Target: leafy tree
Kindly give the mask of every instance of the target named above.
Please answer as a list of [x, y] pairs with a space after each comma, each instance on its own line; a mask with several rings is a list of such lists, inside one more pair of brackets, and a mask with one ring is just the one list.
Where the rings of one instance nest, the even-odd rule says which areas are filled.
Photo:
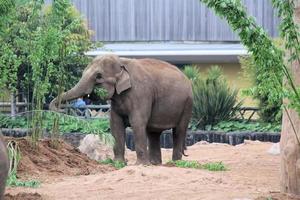
[[[90, 60], [83, 53], [94, 46], [90, 39], [92, 33], [87, 27], [86, 23], [69, 0], [57, 0], [53, 1], [52, 5], [45, 7], [43, 0], [30, 0], [28, 1], [19, 1], [13, 9], [10, 16], [5, 19], [3, 25], [3, 30], [0, 35], [0, 72], [2, 76], [0, 78], [0, 88], [5, 88], [13, 92], [26, 93], [32, 105], [32, 110], [42, 110], [49, 94], [56, 95], [66, 88], [71, 87], [79, 76], [78, 76]], [[42, 123], [40, 112], [36, 112], [32, 118], [32, 124], [34, 132], [33, 136], [37, 138], [41, 131]]]
[[[261, 70], [260, 66], [256, 66], [255, 61], [252, 54], [248, 56], [244, 56], [239, 58], [240, 63], [243, 71], [243, 76], [247, 79], [252, 82], [253, 86], [251, 88], [243, 90], [242, 93], [245, 95], [250, 96], [257, 100], [258, 100], [258, 107], [261, 109], [258, 113], [262, 121], [270, 123], [275, 122], [281, 122], [282, 116], [282, 109], [281, 111], [282, 103], [282, 98], [279, 96], [274, 96], [271, 94], [278, 91], [273, 91], [280, 88], [271, 88], [265, 92], [264, 85], [264, 80], [262, 80], [263, 76], [258, 76], [262, 73], [267, 74], [269, 73], [269, 69], [263, 68]], [[274, 42], [277, 47], [282, 47], [282, 40], [275, 40]], [[279, 73], [275, 76], [282, 77], [283, 75], [282, 71], [276, 71]], [[283, 94], [283, 86], [281, 89]]]

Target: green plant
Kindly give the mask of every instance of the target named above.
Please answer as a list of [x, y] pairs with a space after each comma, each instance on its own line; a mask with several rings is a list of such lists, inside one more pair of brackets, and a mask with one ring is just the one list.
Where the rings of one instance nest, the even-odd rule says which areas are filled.
[[[51, 96], [51, 94], [59, 93], [65, 89], [61, 86], [71, 87], [77, 80], [81, 70], [86, 66], [89, 61], [88, 57], [84, 55], [87, 50], [95, 46], [90, 39], [91, 31], [87, 29], [86, 23], [80, 14], [69, 0], [59, 0], [53, 1], [52, 5], [45, 8], [43, 0], [35, 0], [23, 1], [19, 0], [12, 9], [11, 15], [3, 20], [0, 36], [0, 89], [8, 89], [11, 93], [22, 92], [26, 91], [28, 100], [32, 103], [32, 110], [41, 110], [44, 103], [48, 100], [46, 96]], [[32, 137], [33, 144], [37, 141], [41, 133], [43, 125], [40, 112], [33, 112], [33, 116], [30, 119], [33, 132]], [[58, 119], [55, 119], [53, 133], [57, 132], [57, 124]]]
[[40, 186], [40, 182], [36, 180], [22, 181], [17, 178], [16, 172], [12, 172], [9, 176], [6, 183], [7, 186], [24, 187], [26, 187], [35, 188]]
[[227, 169], [223, 163], [221, 162], [209, 162], [211, 163], [206, 163], [201, 166], [203, 167], [201, 168], [206, 169], [210, 171], [226, 171]]
[[281, 124], [279, 123], [272, 123], [258, 122], [238, 121], [222, 121], [212, 127], [213, 130], [220, 131], [228, 132], [239, 131], [246, 131], [265, 132], [280, 132], [281, 130]]
[[187, 77], [189, 79], [192, 81], [196, 80], [197, 78], [201, 76], [200, 73], [199, 69], [195, 66], [193, 66], [187, 65], [189, 66], [185, 66], [183, 72]]
[[22, 128], [27, 126], [27, 122], [26, 118], [18, 117], [13, 118], [0, 113], [0, 128]]
[[215, 66], [208, 70], [208, 75], [206, 79], [199, 77], [195, 78], [193, 82], [193, 94], [194, 98], [193, 113], [192, 119], [196, 127], [204, 129], [207, 126], [211, 126], [221, 121], [227, 120], [233, 117], [238, 108], [241, 106], [241, 102], [237, 103], [237, 98], [238, 90], [231, 90], [222, 74], [222, 72], [219, 67]]
[[102, 88], [95, 88], [94, 91], [96, 95], [102, 99], [103, 99], [108, 96], [108, 91], [106, 89]]
[[175, 165], [177, 167], [184, 168], [188, 168], [201, 169], [202, 167], [200, 163], [196, 161], [190, 161], [182, 160], [179, 160], [175, 161], [170, 161], [166, 163], [169, 165]]
[[6, 182], [7, 187], [8, 186], [25, 187], [32, 187], [34, 188], [39, 186], [40, 184], [40, 182], [35, 180], [28, 181], [24, 181], [18, 180], [17, 175], [17, 169], [21, 156], [19, 148], [16, 142], [10, 141], [7, 146], [8, 153], [10, 164], [10, 168], [8, 178]]
[[117, 169], [120, 169], [125, 167], [126, 165], [126, 163], [125, 162], [117, 161], [114, 160], [110, 158], [105, 159], [107, 160], [99, 161], [101, 164], [107, 164], [111, 165]]
[[185, 168], [201, 169], [205, 169], [211, 171], [225, 171], [229, 169], [221, 162], [211, 162], [203, 164], [201, 164], [197, 161], [191, 161], [181, 160], [177, 160], [175, 161], [171, 161], [167, 162], [167, 165], [176, 166], [176, 167]]

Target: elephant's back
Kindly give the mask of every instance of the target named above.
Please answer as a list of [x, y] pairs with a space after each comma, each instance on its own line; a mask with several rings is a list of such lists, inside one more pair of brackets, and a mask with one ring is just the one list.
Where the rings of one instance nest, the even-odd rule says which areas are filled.
[[147, 59], [139, 59], [138, 62], [140, 66], [144, 71], [155, 79], [155, 82], [159, 83], [163, 83], [163, 84], [169, 81], [173, 84], [177, 82], [181, 84], [182, 86], [186, 85], [186, 87], [190, 87], [190, 82], [186, 76], [175, 66], [171, 64], [161, 60], [153, 59], [145, 58]]
[[124, 59], [121, 61], [129, 67], [132, 80], [142, 85], [146, 83], [148, 85], [143, 87], [150, 87], [154, 89], [158, 97], [168, 95], [174, 96], [172, 95], [180, 93], [184, 96], [191, 98], [192, 96], [192, 90], [191, 81], [186, 77], [182, 71], [181, 71], [175, 66], [167, 62], [155, 59], [146, 58], [144, 59]]
[[183, 73], [175, 66], [167, 62], [155, 59], [146, 58], [144, 59], [139, 59], [138, 61], [142, 68], [143, 68], [153, 71], [151, 72], [156, 72], [160, 73], [163, 72], [168, 71], [173, 74], [183, 75]]

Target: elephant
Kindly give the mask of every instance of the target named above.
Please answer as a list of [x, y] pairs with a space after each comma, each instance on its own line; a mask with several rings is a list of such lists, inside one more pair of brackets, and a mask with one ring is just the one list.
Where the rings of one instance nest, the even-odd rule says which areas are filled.
[[[192, 112], [193, 98], [191, 82], [177, 67], [166, 62], [155, 59], [145, 58], [141, 59], [125, 58], [112, 54], [107, 54], [93, 59], [83, 72], [82, 76], [78, 83], [71, 89], [61, 94], [61, 101], [71, 100], [83, 96], [92, 92], [94, 87], [100, 87], [107, 90], [107, 95], [105, 99], [110, 100], [111, 104], [110, 117], [110, 128], [115, 141], [113, 149], [114, 153], [114, 159], [120, 161], [125, 162], [124, 154], [125, 148], [125, 129], [130, 126], [133, 131], [137, 160], [135, 164], [161, 164], [160, 136], [163, 130], [172, 129], [173, 137], [173, 147], [172, 160], [181, 160], [184, 153], [186, 133]], [[57, 104], [57, 97], [50, 102], [49, 109], [58, 111]]]
[[4, 200], [4, 195], [6, 183], [7, 175], [8, 177], [9, 167], [9, 163], [7, 154], [6, 147], [4, 143], [4, 139], [0, 131], [0, 200]]

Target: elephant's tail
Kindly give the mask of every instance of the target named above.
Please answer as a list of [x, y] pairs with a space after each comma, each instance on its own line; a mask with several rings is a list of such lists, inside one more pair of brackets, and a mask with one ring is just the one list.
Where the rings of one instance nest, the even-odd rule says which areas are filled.
[[185, 157], [188, 157], [190, 155], [185, 154], [184, 150], [183, 148], [182, 153]]
[[184, 153], [186, 152], [183, 151], [187, 150], [186, 144], [184, 143], [182, 150], [182, 155], [185, 155], [183, 156], [188, 157], [188, 155]]

